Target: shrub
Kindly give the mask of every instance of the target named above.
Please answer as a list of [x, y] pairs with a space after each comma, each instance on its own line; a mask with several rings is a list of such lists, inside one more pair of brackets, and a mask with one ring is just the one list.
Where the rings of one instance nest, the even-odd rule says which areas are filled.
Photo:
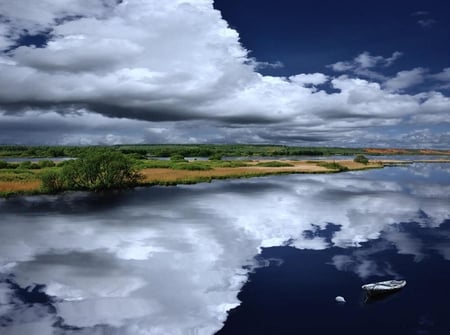
[[53, 161], [49, 160], [43, 160], [38, 163], [41, 168], [54, 167], [55, 165], [55, 163]]
[[220, 153], [216, 153], [214, 154], [208, 157], [210, 158], [207, 159], [217, 161], [219, 160], [222, 160], [223, 155]]
[[146, 155], [141, 154], [137, 153], [127, 153], [129, 154], [125, 154], [130, 158], [136, 160], [142, 160], [147, 158]]
[[8, 163], [6, 161], [0, 160], [0, 169], [3, 169], [8, 167]]
[[25, 161], [21, 162], [18, 166], [18, 168], [23, 169], [30, 169], [32, 168], [32, 164], [31, 161]]
[[58, 167], [62, 167], [68, 164], [71, 164], [69, 163], [73, 160], [71, 159], [69, 160], [64, 160], [60, 161], [57, 163], [55, 163], [55, 167], [57, 165]]
[[170, 161], [176, 162], [185, 161], [184, 156], [179, 154], [175, 154], [170, 156]]
[[55, 193], [63, 191], [66, 187], [66, 183], [63, 175], [61, 172], [53, 171], [45, 171], [41, 176], [41, 189], [46, 193]]
[[136, 185], [142, 177], [135, 168], [132, 161], [125, 155], [117, 151], [102, 150], [92, 151], [88, 153], [76, 160], [71, 161], [64, 166], [62, 171], [63, 177], [69, 188], [74, 189], [101, 190], [124, 188]]
[[358, 155], [354, 158], [354, 162], [365, 164], [368, 164], [369, 161], [368, 158], [363, 155]]
[[320, 162], [316, 164], [319, 166], [321, 166], [330, 169], [341, 171], [348, 171], [348, 168], [336, 162]]

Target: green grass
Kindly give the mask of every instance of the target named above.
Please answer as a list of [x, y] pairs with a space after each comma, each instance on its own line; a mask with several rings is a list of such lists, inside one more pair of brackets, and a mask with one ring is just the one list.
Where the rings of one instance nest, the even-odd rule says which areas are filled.
[[147, 186], [173, 186], [187, 184], [194, 184], [207, 182], [208, 184], [214, 180], [239, 179], [253, 178], [258, 177], [263, 177], [279, 175], [298, 174], [325, 174], [333, 172], [312, 171], [308, 172], [290, 171], [264, 172], [260, 172], [252, 171], [251, 172], [240, 174], [234, 174], [214, 176], [200, 176], [192, 177], [170, 181], [156, 181], [144, 182], [140, 185]]
[[37, 179], [38, 175], [34, 170], [16, 169], [4, 169], [0, 170], [0, 181], [28, 181]]
[[339, 171], [346, 171], [350, 170], [346, 167], [336, 162], [316, 162], [317, 165], [320, 166], [330, 169], [331, 169]]
[[197, 163], [176, 163], [170, 168], [177, 170], [182, 170], [199, 171], [212, 170], [213, 168], [207, 164]]
[[174, 164], [174, 162], [162, 160], [140, 160], [135, 162], [135, 166], [138, 168], [142, 169], [147, 168], [172, 168], [172, 167]]
[[186, 161], [180, 161], [158, 160], [139, 160], [135, 162], [135, 166], [140, 169], [149, 168], [163, 168], [179, 170], [210, 170], [214, 168], [227, 167], [225, 168], [243, 167], [248, 166], [248, 162], [238, 161], [226, 161], [214, 160], [200, 161], [202, 160], [188, 162]]
[[291, 167], [295, 165], [286, 162], [276, 161], [269, 161], [267, 162], [261, 162], [256, 164], [256, 166], [267, 167]]

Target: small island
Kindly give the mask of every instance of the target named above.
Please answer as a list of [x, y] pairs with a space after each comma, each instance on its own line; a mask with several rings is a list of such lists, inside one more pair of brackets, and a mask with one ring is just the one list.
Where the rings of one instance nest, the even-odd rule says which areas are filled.
[[[380, 168], [393, 165], [409, 164], [415, 162], [431, 163], [436, 162], [450, 162], [450, 151], [401, 149], [339, 148], [313, 148], [278, 146], [242, 145], [127, 145], [106, 147], [50, 147], [0, 146], [0, 197], [18, 195], [51, 194], [75, 190], [102, 191], [140, 186], [190, 184], [205, 182], [210, 182], [215, 179], [244, 178], [272, 175], [307, 173], [333, 173]], [[434, 155], [429, 159], [400, 160], [385, 158], [394, 155]]]

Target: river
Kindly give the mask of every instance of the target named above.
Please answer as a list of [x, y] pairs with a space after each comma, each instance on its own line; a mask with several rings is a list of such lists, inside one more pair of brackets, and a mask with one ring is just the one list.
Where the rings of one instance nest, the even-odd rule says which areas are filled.
[[[32, 335], [57, 334], [169, 335], [174, 334], [329, 334], [333, 332], [349, 334], [450, 334], [450, 322], [448, 318], [450, 287], [450, 164], [414, 164], [409, 166], [326, 175], [286, 175], [170, 187], [153, 187], [106, 194], [75, 192], [57, 196], [18, 197], [0, 200], [0, 334]], [[401, 292], [379, 301], [365, 301], [360, 286], [365, 283], [393, 278], [406, 279], [408, 284]], [[339, 294], [346, 299], [345, 305], [334, 302]]]

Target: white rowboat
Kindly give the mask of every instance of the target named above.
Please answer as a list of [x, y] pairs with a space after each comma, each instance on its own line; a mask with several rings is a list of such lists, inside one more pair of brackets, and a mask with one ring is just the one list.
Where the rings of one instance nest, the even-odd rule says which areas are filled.
[[366, 291], [368, 295], [386, 294], [395, 292], [401, 289], [406, 286], [406, 280], [388, 280], [390, 281], [385, 281], [367, 284], [362, 286], [362, 289]]

